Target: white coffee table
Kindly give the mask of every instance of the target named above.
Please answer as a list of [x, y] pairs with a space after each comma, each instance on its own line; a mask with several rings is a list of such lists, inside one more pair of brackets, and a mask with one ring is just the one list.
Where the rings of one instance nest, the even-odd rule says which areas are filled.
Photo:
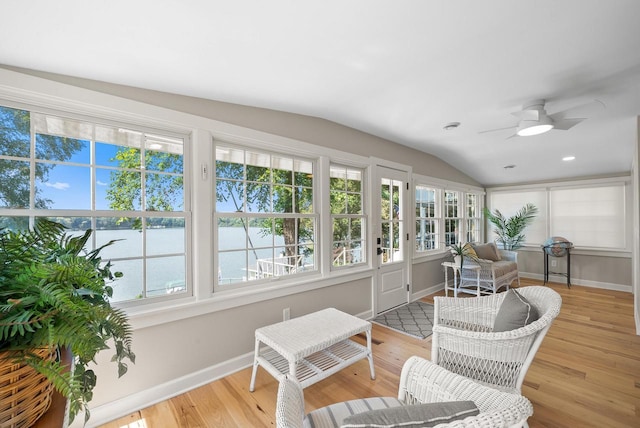
[[[315, 383], [364, 358], [369, 360], [371, 379], [375, 379], [375, 374], [371, 346], [371, 323], [333, 308], [329, 308], [314, 313], [260, 328], [255, 331], [255, 348], [253, 368], [249, 391], [254, 391], [257, 370], [259, 365], [277, 379], [289, 373], [294, 376], [304, 388]], [[348, 338], [362, 332], [366, 333], [367, 346], [360, 345]]]

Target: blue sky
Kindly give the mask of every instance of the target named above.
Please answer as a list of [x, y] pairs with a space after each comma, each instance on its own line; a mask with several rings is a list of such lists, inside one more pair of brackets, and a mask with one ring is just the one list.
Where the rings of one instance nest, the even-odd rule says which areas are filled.
[[[84, 141], [83, 148], [74, 154], [68, 162], [76, 164], [82, 164], [87, 166], [63, 165], [57, 165], [50, 170], [48, 180], [44, 183], [38, 181], [37, 186], [42, 191], [42, 196], [53, 201], [50, 207], [54, 209], [91, 209], [91, 182], [90, 153], [90, 141]], [[109, 209], [106, 193], [110, 179], [110, 170], [96, 168], [96, 209]], [[115, 145], [96, 143], [96, 165], [109, 166], [117, 166], [116, 162], [110, 161], [115, 155], [119, 147]]]

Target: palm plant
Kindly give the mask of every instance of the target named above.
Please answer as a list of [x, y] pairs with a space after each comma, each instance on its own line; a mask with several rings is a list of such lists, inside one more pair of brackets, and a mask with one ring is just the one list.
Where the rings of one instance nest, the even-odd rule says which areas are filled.
[[[111, 263], [102, 261], [100, 253], [103, 248], [114, 243], [110, 242], [92, 251], [85, 252], [86, 245], [92, 233], [91, 228], [79, 236], [66, 235], [62, 224], [39, 218], [32, 229], [17, 231], [0, 229], [0, 349], [6, 360], [25, 363], [44, 375], [68, 401], [70, 421], [81, 411], [85, 411], [85, 424], [90, 415], [87, 404], [92, 398], [92, 392], [97, 380], [94, 372], [88, 367], [99, 351], [110, 348], [106, 343], [112, 341], [116, 352], [111, 360], [117, 363], [119, 377], [127, 372], [126, 358], [135, 363], [135, 355], [131, 350], [132, 330], [124, 312], [109, 305], [113, 290], [110, 283], [123, 274], [111, 271]], [[69, 349], [75, 358], [71, 371], [57, 361], [38, 358], [33, 351], [41, 348], [56, 349]]]
[[497, 237], [496, 241], [503, 246], [504, 250], [514, 250], [520, 248], [523, 244], [525, 240], [525, 236], [523, 232], [526, 227], [532, 223], [538, 211], [537, 207], [534, 204], [528, 203], [515, 214], [507, 219], [497, 208], [493, 213], [485, 207], [484, 213], [487, 218], [495, 227], [494, 232]]

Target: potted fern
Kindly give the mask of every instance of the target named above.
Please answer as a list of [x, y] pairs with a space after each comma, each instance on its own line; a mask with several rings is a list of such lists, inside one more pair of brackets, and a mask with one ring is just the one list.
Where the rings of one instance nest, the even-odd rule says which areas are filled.
[[[113, 291], [110, 283], [122, 274], [111, 271], [112, 263], [103, 261], [100, 256], [101, 249], [114, 243], [114, 240], [92, 251], [84, 250], [92, 233], [91, 228], [78, 237], [67, 234], [61, 224], [40, 218], [31, 229], [19, 231], [0, 229], [0, 366], [21, 364], [24, 368], [33, 370], [67, 398], [70, 422], [82, 410], [85, 414], [85, 424], [90, 416], [88, 407], [97, 378], [89, 366], [98, 352], [113, 347], [115, 353], [112, 360], [117, 363], [119, 377], [127, 372], [126, 360], [135, 363], [135, 355], [131, 349], [132, 330], [123, 311], [112, 306], [109, 301]], [[66, 367], [57, 359], [42, 356], [64, 349], [69, 350], [73, 356], [71, 367]], [[0, 382], [0, 395], [4, 385]]]
[[516, 214], [511, 217], [505, 217], [497, 208], [493, 213], [485, 207], [484, 212], [485, 216], [495, 227], [494, 231], [497, 237], [496, 242], [501, 245], [504, 250], [516, 250], [522, 246], [525, 240], [525, 236], [523, 232], [526, 227], [532, 223], [538, 212], [537, 207], [533, 204], [527, 202]]

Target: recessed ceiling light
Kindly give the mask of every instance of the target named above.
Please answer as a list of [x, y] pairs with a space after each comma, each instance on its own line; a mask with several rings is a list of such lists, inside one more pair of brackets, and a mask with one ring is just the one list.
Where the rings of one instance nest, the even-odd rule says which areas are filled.
[[575, 159], [575, 156], [567, 156], [562, 158], [563, 161], [571, 161]]
[[453, 130], [460, 126], [460, 122], [451, 122], [443, 127], [444, 130], [449, 131]]

